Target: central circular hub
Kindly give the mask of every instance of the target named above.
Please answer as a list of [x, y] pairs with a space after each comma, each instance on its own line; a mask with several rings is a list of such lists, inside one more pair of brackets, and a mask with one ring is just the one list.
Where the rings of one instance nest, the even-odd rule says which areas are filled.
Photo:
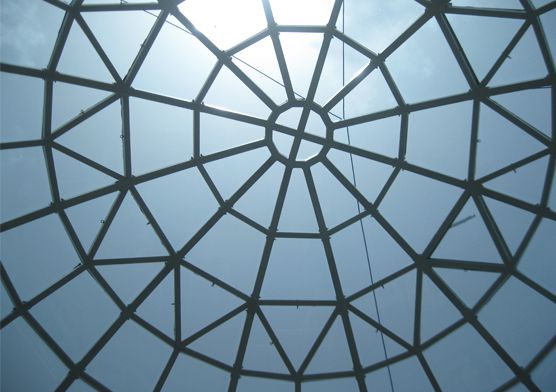
[[300, 101], [293, 103], [287, 103], [271, 114], [267, 130], [270, 141], [270, 149], [276, 154], [278, 159], [286, 164], [297, 166], [312, 164], [322, 157], [328, 149], [328, 143], [331, 138], [331, 121], [321, 107], [315, 104], [310, 105]]

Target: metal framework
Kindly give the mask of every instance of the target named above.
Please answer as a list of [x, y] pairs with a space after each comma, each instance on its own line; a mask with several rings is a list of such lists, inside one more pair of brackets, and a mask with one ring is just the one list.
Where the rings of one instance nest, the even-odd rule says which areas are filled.
[[[51, 205], [2, 223], [1, 231], [5, 232], [51, 214], [58, 216], [80, 257], [79, 266], [29, 301], [23, 302], [3, 263], [1, 267], [1, 280], [15, 307], [1, 322], [1, 329], [22, 317], [67, 368], [67, 375], [56, 390], [64, 391], [78, 378], [99, 391], [110, 390], [86, 371], [88, 366], [124, 323], [133, 321], [172, 348], [173, 352], [154, 389], [161, 390], [178, 356], [186, 354], [230, 373], [229, 391], [235, 391], [241, 375], [293, 381], [296, 391], [301, 391], [306, 381], [354, 376], [361, 391], [367, 391], [365, 375], [412, 356], [418, 359], [433, 389], [439, 391], [441, 387], [422, 352], [467, 323], [473, 328], [513, 372], [513, 377], [497, 388], [507, 391], [520, 382], [534, 392], [539, 389], [530, 376], [532, 371], [555, 348], [556, 333], [525, 367], [521, 367], [478, 319], [477, 314], [512, 275], [550, 301], [556, 303], [556, 295], [525, 276], [517, 267], [542, 219], [556, 220], [556, 212], [547, 207], [556, 165], [556, 150], [553, 138], [556, 133], [556, 70], [539, 16], [556, 8], [556, 1], [536, 9], [529, 0], [520, 0], [524, 10], [465, 7], [455, 6], [444, 0], [416, 0], [423, 8], [422, 15], [381, 53], [374, 53], [336, 28], [343, 0], [336, 0], [328, 24], [324, 26], [285, 26], [276, 24], [269, 0], [262, 0], [268, 27], [227, 51], [222, 51], [201, 32], [178, 10], [178, 0], [161, 0], [152, 3], [82, 4], [84, 0], [72, 0], [70, 5], [58, 0], [44, 0], [65, 14], [47, 69], [37, 69], [5, 63], [0, 64], [0, 71], [44, 80], [44, 112], [41, 139], [1, 143], [1, 150], [43, 147], [52, 199]], [[122, 313], [78, 362], [74, 362], [30, 312], [32, 308], [82, 274], [89, 274], [108, 295]], [[427, 101], [407, 104], [386, 66], [385, 60], [432, 18], [436, 20], [469, 86], [467, 92]], [[131, 86], [162, 27], [170, 15], [217, 57], [217, 63], [195, 99], [188, 101], [136, 89]], [[465, 101], [472, 102], [472, 124], [467, 178], [462, 180], [407, 162], [406, 157], [408, 125], [414, 112]], [[134, 97], [190, 110], [193, 114], [193, 157], [180, 163], [141, 175], [134, 175], [132, 170], [129, 101]], [[461, 195], [423, 252], [417, 252], [379, 211], [380, 204], [401, 171], [408, 171], [461, 189]], [[188, 169], [199, 170], [220, 207], [181, 249], [175, 249], [138, 190], [137, 185]], [[414, 264], [370, 284], [359, 292], [346, 296], [341, 284], [330, 237], [366, 217], [374, 219], [409, 256]], [[317, 238], [322, 242], [336, 298], [329, 301], [264, 299], [261, 293], [274, 242], [278, 238]], [[267, 237], [252, 293], [245, 293], [188, 261], [188, 254], [225, 214], [232, 215]], [[485, 104], [544, 145], [542, 151], [480, 178], [475, 175], [480, 105]], [[85, 13], [134, 10], [158, 12], [152, 28], [125, 77], [121, 77], [83, 17]], [[447, 18], [451, 14], [519, 19], [523, 24], [485, 77], [479, 81]], [[121, 104], [124, 171], [122, 175], [60, 144], [58, 138], [114, 102]], [[128, 193], [136, 201], [167, 252], [157, 257], [98, 259], [95, 255]], [[262, 309], [263, 305], [298, 306], [333, 306], [334, 310], [299, 368], [294, 366]], [[190, 336], [181, 336], [180, 272], [183, 267], [225, 290], [242, 301], [242, 305]], [[414, 339], [407, 341], [356, 307], [354, 301], [409, 272], [416, 271]], [[451, 227], [468, 200], [474, 201], [502, 260], [502, 264], [436, 259], [432, 254]], [[267, 37], [271, 38], [288, 99], [287, 103], [276, 103], [232, 61], [233, 55]], [[280, 32], [322, 33], [324, 37], [307, 95], [301, 100], [294, 90], [279, 37]], [[532, 25], [548, 72], [545, 78], [497, 87], [488, 87], [489, 82], [526, 31]], [[334, 37], [368, 58], [368, 65], [322, 106], [315, 103], [314, 98], [331, 42]], [[267, 131], [264, 139], [208, 155], [201, 155], [200, 144], [203, 128], [199, 120], [202, 112], [264, 127]], [[333, 122], [328, 113], [372, 72], [381, 72], [397, 102], [394, 108]], [[401, 115], [398, 157], [391, 158], [334, 140], [334, 130]], [[73, 23], [80, 26], [114, 79], [113, 84], [60, 73], [56, 70]], [[204, 104], [203, 100], [223, 67], [235, 74], [272, 112], [268, 120]], [[272, 155], [231, 197], [224, 199], [205, 168], [205, 164], [261, 148], [268, 148]], [[492, 100], [496, 95], [541, 87], [550, 89], [552, 99], [551, 138]], [[312, 171], [314, 162], [321, 162], [361, 207], [360, 213], [334, 227], [326, 226]], [[334, 149], [391, 166], [394, 170], [376, 200], [368, 200], [352, 178], [348, 178], [327, 158], [327, 152]], [[532, 204], [483, 186], [486, 182], [545, 157], [549, 160], [540, 204]], [[305, 177], [318, 226], [318, 233], [281, 232], [278, 227], [293, 170], [300, 170]], [[53, 156], [55, 150], [114, 178], [114, 184], [67, 199], [61, 199]], [[236, 202], [276, 163], [285, 167], [269, 227], [264, 227], [235, 209]], [[101, 265], [161, 262], [162, 269], [130, 304], [125, 305], [96, 268]], [[56, 81], [106, 91], [109, 96], [58, 128], [52, 128], [53, 86]], [[428, 277], [461, 313], [460, 319], [425, 342], [420, 338], [423, 277]], [[233, 363], [225, 363], [189, 348], [192, 343], [242, 312], [246, 314], [239, 347]], [[306, 370], [336, 318], [342, 322], [354, 370], [311, 374]], [[165, 277], [174, 275], [175, 313], [175, 335], [171, 337], [134, 313]], [[111, 193], [117, 196], [90, 249], [84, 248], [65, 210], [69, 208]], [[495, 272], [500, 275], [474, 307], [469, 308], [432, 267]], [[405, 349], [402, 353], [365, 367], [361, 364], [360, 353], [366, 348], [356, 345], [349, 314], [357, 316]], [[244, 359], [255, 316], [260, 320], [288, 370], [285, 374], [244, 368]], [[529, 212], [535, 217], [517, 251], [512, 254], [485, 201], [485, 196]], [[276, 125], [275, 120], [282, 111], [295, 106], [303, 110], [297, 129]], [[326, 122], [326, 137], [303, 133], [310, 111], [316, 111]], [[271, 142], [274, 131], [295, 137], [289, 157], [282, 155]], [[296, 156], [303, 138], [322, 146], [321, 152], [309, 160], [297, 160]]]

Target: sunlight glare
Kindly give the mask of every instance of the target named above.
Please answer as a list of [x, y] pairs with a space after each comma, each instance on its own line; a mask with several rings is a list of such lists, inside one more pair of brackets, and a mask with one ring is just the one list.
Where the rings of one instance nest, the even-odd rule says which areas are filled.
[[334, 1], [332, 0], [271, 0], [271, 5], [275, 21], [279, 24], [298, 25], [326, 25], [329, 21]]
[[221, 49], [227, 49], [239, 43], [267, 27], [266, 19], [264, 13], [260, 0], [241, 0], [237, 1], [221, 0], [186, 0], [177, 7], [195, 26], [199, 30]]

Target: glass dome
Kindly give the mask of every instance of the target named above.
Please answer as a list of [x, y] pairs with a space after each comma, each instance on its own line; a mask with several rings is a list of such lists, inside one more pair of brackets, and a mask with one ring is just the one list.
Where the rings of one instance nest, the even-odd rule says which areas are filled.
[[158, 0], [3, 0], [1, 6], [1, 332], [1, 390], [145, 391], [489, 391], [556, 390], [556, 191], [555, 187], [556, 1], [538, 0]]

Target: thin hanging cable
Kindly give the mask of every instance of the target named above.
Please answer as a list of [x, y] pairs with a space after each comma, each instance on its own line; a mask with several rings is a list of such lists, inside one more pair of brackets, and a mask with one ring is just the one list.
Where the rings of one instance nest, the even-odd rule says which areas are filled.
[[[359, 220], [366, 258], [370, 279], [371, 285], [374, 284], [374, 280], [371, 265], [367, 241], [362, 219]], [[342, 85], [345, 86], [345, 42], [342, 40]], [[376, 294], [376, 289], [372, 291], [372, 292], [378, 323], [382, 325]], [[353, 185], [357, 188], [356, 176], [354, 166], [354, 162], [352, 153], [349, 153], [353, 181]], [[388, 358], [383, 331], [380, 331], [382, 346], [385, 359], [386, 361]], [[344, 0], [342, 10], [342, 33], [345, 33], [345, 16], [346, 0]], [[391, 371], [389, 365], [386, 366], [388, 373], [391, 391], [394, 392], [394, 389]], [[345, 120], [345, 96], [342, 100], [342, 116]], [[349, 126], [345, 128], [347, 132], [348, 145], [351, 145]], [[361, 214], [361, 207], [359, 201], [356, 201], [358, 213]]]
[[[264, 72], [253, 66], [247, 62], [241, 59], [234, 55], [230, 56], [238, 61], [242, 63], [256, 72], [284, 88], [286, 86], [281, 82]], [[189, 30], [166, 19], [164, 22], [190, 35], [193, 35]], [[158, 17], [158, 15], [148, 10], [142, 10], [146, 13], [156, 18]], [[341, 120], [344, 118], [330, 111], [329, 114], [338, 119]], [[293, 90], [293, 94], [297, 97], [305, 100], [306, 98]], [[120, 4], [128, 4], [127, 0], [120, 0]]]

